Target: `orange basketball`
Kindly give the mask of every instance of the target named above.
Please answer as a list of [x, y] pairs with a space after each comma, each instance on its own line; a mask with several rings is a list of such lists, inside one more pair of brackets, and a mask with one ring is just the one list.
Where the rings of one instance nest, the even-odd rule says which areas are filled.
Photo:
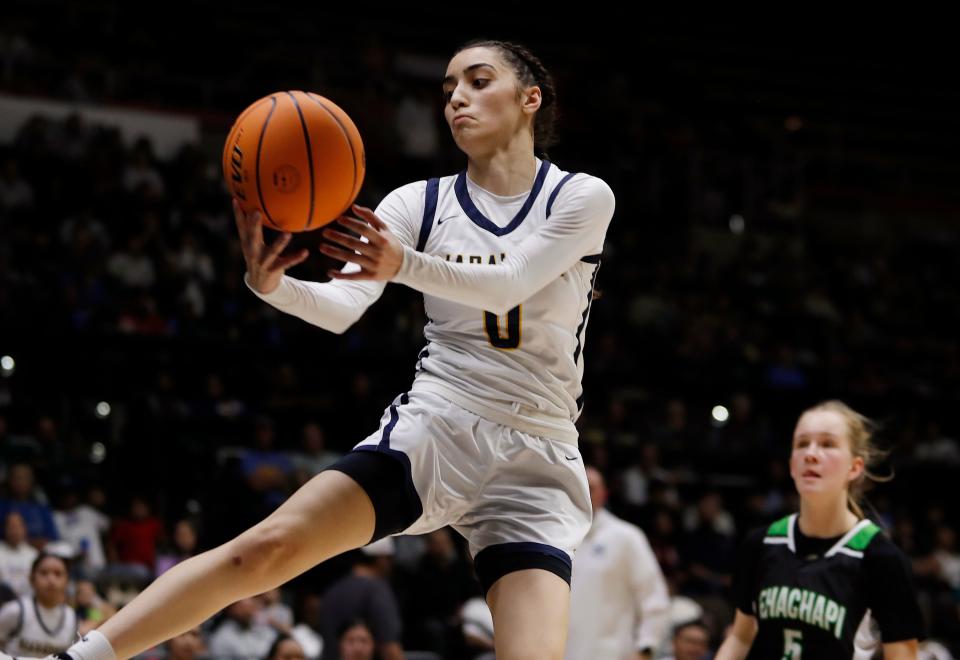
[[330, 100], [316, 94], [299, 91], [276, 92], [258, 100], [241, 113], [229, 133], [223, 152], [223, 172], [229, 190], [246, 214], [259, 208], [265, 226], [289, 232], [300, 232], [319, 228], [345, 213], [358, 195], [365, 175], [365, 156], [362, 141], [356, 126], [347, 114]]

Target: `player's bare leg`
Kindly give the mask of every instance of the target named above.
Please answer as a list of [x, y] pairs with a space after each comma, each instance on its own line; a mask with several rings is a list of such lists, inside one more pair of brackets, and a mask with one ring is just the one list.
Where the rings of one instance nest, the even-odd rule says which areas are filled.
[[374, 509], [366, 493], [353, 479], [338, 471], [330, 470], [316, 476], [297, 491], [270, 516], [229, 542], [178, 564], [162, 575], [138, 596], [98, 629], [112, 645], [118, 659], [128, 658], [194, 627], [230, 603], [266, 591], [284, 583], [326, 559], [369, 542], [373, 533], [375, 520]]
[[554, 573], [540, 569], [527, 569], [506, 574], [494, 583], [487, 594], [487, 601], [493, 616], [495, 653], [497, 660], [562, 660], [565, 649], [568, 624], [570, 591], [568, 583]]

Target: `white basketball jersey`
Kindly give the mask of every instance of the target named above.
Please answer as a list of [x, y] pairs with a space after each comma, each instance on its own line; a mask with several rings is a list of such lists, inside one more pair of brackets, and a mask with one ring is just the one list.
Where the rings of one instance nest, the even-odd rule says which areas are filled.
[[[583, 256], [558, 277], [508, 313], [497, 315], [435, 296], [424, 294], [427, 323], [424, 333], [428, 343], [419, 356], [414, 388], [433, 391], [484, 417], [542, 436], [577, 441], [574, 423], [582, 407], [583, 348], [602, 247], [602, 236], [597, 243], [583, 246]], [[538, 160], [538, 173], [532, 190], [517, 196], [497, 196], [472, 183], [465, 173], [404, 186], [391, 194], [405, 197], [402, 206], [409, 211], [418, 207], [412, 196], [422, 197], [423, 219], [417, 235], [417, 250], [455, 263], [496, 265], [509, 258], [513, 246], [548, 223], [562, 189], [568, 195], [579, 187], [607, 186], [592, 175], [566, 173], [551, 163]], [[388, 217], [395, 206], [388, 197], [377, 211]]]
[[75, 610], [65, 604], [52, 609], [43, 608], [32, 596], [18, 598], [20, 610], [20, 622], [11, 635], [6, 645], [5, 653], [16, 656], [42, 657], [64, 651], [76, 641], [77, 621]]

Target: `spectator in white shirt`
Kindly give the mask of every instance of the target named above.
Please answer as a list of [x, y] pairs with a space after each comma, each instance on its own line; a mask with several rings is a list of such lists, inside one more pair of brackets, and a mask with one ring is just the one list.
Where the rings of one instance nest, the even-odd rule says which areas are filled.
[[277, 635], [276, 631], [268, 625], [256, 623], [255, 618], [260, 605], [256, 598], [245, 598], [230, 605], [226, 610], [227, 618], [216, 629], [210, 637], [209, 651], [212, 656], [231, 656], [237, 658], [262, 658], [266, 656]]
[[596, 469], [588, 466], [587, 475], [593, 510], [593, 524], [573, 560], [569, 628], [566, 653], [567, 660], [650, 660], [668, 631], [670, 600], [664, 577], [644, 533], [637, 527], [618, 518], [603, 508], [607, 500], [607, 490], [602, 474]]
[[0, 582], [4, 583], [19, 597], [26, 596], [33, 593], [30, 581], [31, 566], [38, 554], [37, 550], [27, 542], [27, 528], [21, 515], [16, 512], [9, 512], [4, 521], [4, 536], [0, 544]]
[[109, 517], [89, 505], [80, 503], [79, 494], [73, 486], [67, 486], [61, 493], [60, 506], [53, 514], [55, 524], [60, 538], [69, 543], [73, 550], [73, 556], [77, 557], [81, 576], [92, 580], [107, 564], [101, 536], [109, 531], [110, 523]]

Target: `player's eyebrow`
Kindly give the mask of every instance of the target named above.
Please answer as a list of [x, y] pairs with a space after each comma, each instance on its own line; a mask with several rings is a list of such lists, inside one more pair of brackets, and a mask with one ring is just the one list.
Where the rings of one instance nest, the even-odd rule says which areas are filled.
[[[466, 67], [463, 71], [463, 73], [466, 74], [475, 69], [482, 67], [488, 67], [496, 72], [496, 68], [492, 65], [485, 63], [477, 63]], [[456, 78], [452, 75], [447, 75], [443, 80], [442, 84], [445, 85], [449, 83], [455, 82]]]

